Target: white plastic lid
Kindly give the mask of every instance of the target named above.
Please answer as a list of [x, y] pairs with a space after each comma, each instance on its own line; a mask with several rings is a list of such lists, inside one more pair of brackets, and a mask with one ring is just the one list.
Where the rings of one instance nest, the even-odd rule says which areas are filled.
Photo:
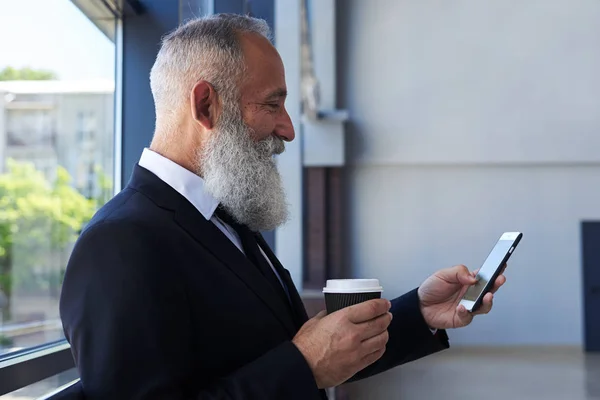
[[383, 288], [380, 284], [378, 279], [336, 279], [334, 280], [327, 280], [326, 286], [323, 290], [323, 293], [352, 293], [375, 292], [383, 292]]

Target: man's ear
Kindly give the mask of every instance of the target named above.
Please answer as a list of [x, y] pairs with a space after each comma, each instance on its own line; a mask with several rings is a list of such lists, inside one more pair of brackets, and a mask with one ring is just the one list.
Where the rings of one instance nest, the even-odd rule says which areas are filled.
[[209, 82], [202, 80], [196, 83], [193, 88], [190, 95], [191, 111], [194, 120], [203, 126], [207, 130], [213, 129], [217, 119], [219, 106], [217, 93]]

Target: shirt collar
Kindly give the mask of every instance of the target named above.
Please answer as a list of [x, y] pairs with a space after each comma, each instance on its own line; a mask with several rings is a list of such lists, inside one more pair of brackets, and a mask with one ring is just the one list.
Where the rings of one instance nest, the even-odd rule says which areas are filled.
[[145, 147], [138, 164], [151, 172], [183, 196], [203, 215], [206, 220], [210, 220], [218, 206], [220, 202], [211, 195], [205, 191], [204, 182], [202, 178], [167, 158]]

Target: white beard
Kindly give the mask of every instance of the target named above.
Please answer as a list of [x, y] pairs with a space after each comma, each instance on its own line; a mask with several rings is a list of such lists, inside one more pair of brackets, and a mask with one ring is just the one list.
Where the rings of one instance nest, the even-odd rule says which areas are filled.
[[285, 223], [288, 217], [288, 207], [282, 181], [273, 156], [281, 153], [286, 149], [283, 140], [273, 135], [257, 143], [252, 139], [253, 131], [244, 122], [239, 111], [225, 108], [204, 150], [199, 155], [199, 166], [205, 182], [205, 190], [214, 197], [237, 222], [245, 225], [254, 231], [271, 230]]

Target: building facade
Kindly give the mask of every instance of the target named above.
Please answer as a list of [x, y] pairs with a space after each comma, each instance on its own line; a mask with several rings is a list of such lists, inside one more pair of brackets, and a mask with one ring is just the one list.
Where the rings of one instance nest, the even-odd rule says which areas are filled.
[[8, 81], [0, 83], [0, 168], [4, 168], [7, 159], [33, 163], [38, 170], [43, 171], [48, 180], [53, 180], [58, 165], [64, 167], [72, 177], [74, 187], [87, 197], [92, 198], [101, 195], [102, 188], [98, 186], [98, 174], [103, 174], [112, 179], [114, 166], [114, 81], [80, 82], [56, 81]]

